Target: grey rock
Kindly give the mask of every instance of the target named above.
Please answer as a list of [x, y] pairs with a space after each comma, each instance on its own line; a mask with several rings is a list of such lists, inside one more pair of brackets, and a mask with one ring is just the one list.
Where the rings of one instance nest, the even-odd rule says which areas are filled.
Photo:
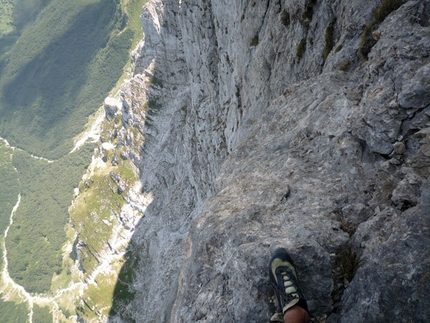
[[[378, 3], [366, 1], [238, 1], [185, 1], [157, 0], [146, 3], [142, 15], [145, 37], [133, 55], [133, 78], [121, 87], [123, 128], [117, 134], [130, 159], [139, 167], [145, 193], [153, 194], [154, 200], [137, 226], [129, 249], [135, 261], [133, 289], [136, 297], [110, 317], [112, 322], [266, 322], [275, 310], [266, 267], [275, 246], [286, 247], [296, 260], [300, 279], [314, 320], [327, 316], [329, 322], [430, 322], [429, 229], [430, 122], [429, 79], [430, 31], [428, 25], [428, 1], [407, 1], [383, 21], [374, 32], [377, 41], [365, 61], [357, 54], [362, 40], [362, 27], [369, 22]], [[338, 263], [348, 254], [356, 258], [347, 278], [345, 273], [340, 276]], [[326, 29], [334, 18], [333, 47], [324, 60], [323, 54], [327, 38]], [[301, 41], [306, 41], [306, 48], [300, 56], [297, 51]], [[350, 69], [341, 68], [347, 62]]]
[[406, 147], [404, 143], [402, 142], [396, 142], [395, 144], [394, 142], [393, 148], [395, 153], [399, 155], [401, 155], [406, 151]]
[[104, 102], [105, 115], [107, 120], [112, 121], [119, 110], [121, 110], [121, 103], [116, 100], [112, 98], [106, 98]]
[[392, 197], [391, 199], [396, 206], [400, 208], [408, 208], [417, 205], [420, 197], [422, 178], [414, 173], [409, 171], [406, 174], [405, 178], [398, 183], [396, 187], [393, 191]]
[[[429, 289], [428, 271], [430, 259], [429, 244], [430, 219], [427, 206], [411, 208], [401, 214], [393, 211], [380, 215], [367, 226], [358, 227], [357, 236], [362, 238], [363, 258], [362, 264], [350, 286], [345, 291], [342, 306], [343, 312], [341, 322], [369, 321], [374, 322], [407, 322], [412, 320], [419, 322], [425, 322], [429, 320], [428, 301], [425, 295]], [[428, 182], [424, 188], [427, 196]], [[422, 196], [421, 202], [428, 197]], [[378, 234], [369, 234], [376, 231]], [[361, 317], [357, 319], [359, 312]], [[362, 232], [363, 229], [369, 233]]]

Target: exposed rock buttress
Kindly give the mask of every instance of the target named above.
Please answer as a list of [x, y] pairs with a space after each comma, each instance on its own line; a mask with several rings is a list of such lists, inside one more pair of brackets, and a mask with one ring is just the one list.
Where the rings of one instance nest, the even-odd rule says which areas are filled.
[[[158, 0], [149, 2], [143, 9], [142, 20], [145, 36], [133, 56], [134, 77], [122, 87], [123, 114], [122, 144], [126, 149], [123, 158], [131, 158], [140, 169], [144, 192], [154, 198], [137, 227], [129, 249], [133, 256], [135, 298], [128, 304], [117, 304], [113, 322], [267, 322], [275, 310], [266, 266], [274, 247], [287, 247], [297, 264], [300, 279], [314, 321], [341, 322], [430, 322], [430, 180], [430, 60], [430, 3], [422, 0], [396, 1], [269, 1], [180, 1]], [[144, 145], [134, 146], [135, 137], [145, 137]]]

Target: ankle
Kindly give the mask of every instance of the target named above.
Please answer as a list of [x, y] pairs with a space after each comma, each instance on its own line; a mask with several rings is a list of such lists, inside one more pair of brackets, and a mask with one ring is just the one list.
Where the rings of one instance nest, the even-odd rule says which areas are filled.
[[303, 308], [297, 305], [296, 305], [284, 312], [284, 323], [308, 323], [309, 321], [309, 315], [307, 311]]

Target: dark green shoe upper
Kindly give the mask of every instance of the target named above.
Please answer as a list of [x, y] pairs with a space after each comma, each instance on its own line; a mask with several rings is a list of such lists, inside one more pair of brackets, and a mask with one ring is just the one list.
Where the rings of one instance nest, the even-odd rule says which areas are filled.
[[275, 291], [278, 301], [283, 313], [292, 307], [296, 305], [303, 307], [308, 312], [306, 301], [299, 284], [295, 267], [292, 259], [286, 250], [282, 248], [278, 248], [275, 252], [269, 263], [269, 273], [270, 279], [275, 289]]

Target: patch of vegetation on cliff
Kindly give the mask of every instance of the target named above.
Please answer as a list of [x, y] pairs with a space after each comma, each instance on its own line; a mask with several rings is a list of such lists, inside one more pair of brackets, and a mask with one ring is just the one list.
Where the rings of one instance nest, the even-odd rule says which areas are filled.
[[83, 194], [77, 198], [71, 210], [72, 224], [76, 231], [79, 232], [79, 240], [85, 243], [80, 250], [81, 264], [82, 268], [85, 273], [92, 273], [99, 263], [100, 253], [106, 246], [108, 240], [112, 233], [112, 226], [111, 224], [113, 213], [119, 213], [122, 206], [125, 202], [122, 196], [118, 193], [116, 184], [113, 181], [107, 174], [97, 174], [80, 185], [79, 189]]
[[[311, 0], [307, 1], [303, 12], [301, 18], [301, 22], [304, 28], [305, 34], [305, 35], [301, 40], [298, 45], [296, 49], [296, 56], [298, 59], [298, 61], [301, 61], [306, 51], [307, 45], [307, 39], [309, 31], [310, 25], [312, 21], [314, 10], [315, 5], [316, 7], [317, 1], [315, 0]], [[310, 44], [313, 45], [313, 38], [309, 39]]]
[[[77, 313], [80, 319], [86, 322], [92, 322], [99, 321], [106, 322], [107, 320], [112, 302], [112, 297], [115, 284], [117, 278], [116, 275], [110, 274], [102, 274], [97, 276], [97, 284], [89, 284], [85, 290], [84, 295], [82, 300], [86, 307], [80, 306], [77, 307]], [[92, 309], [90, 311], [86, 310], [86, 308]]]
[[317, 0], [310, 0], [306, 5], [303, 13], [302, 16], [303, 25], [308, 29], [312, 20], [314, 11], [314, 8], [317, 2]]
[[[118, 277], [118, 280], [114, 290], [113, 296], [113, 300], [111, 310], [109, 316], [121, 315], [122, 316], [123, 310], [130, 302], [134, 300], [135, 295], [135, 291], [132, 286], [133, 281], [134, 277], [133, 274], [137, 261], [135, 257], [134, 258], [130, 252], [125, 256], [124, 264]], [[121, 317], [128, 321], [133, 322], [133, 318], [129, 317]]]
[[[138, 42], [142, 40], [143, 32], [141, 24], [140, 17], [143, 5], [145, 4], [147, 0], [120, 0], [127, 16], [127, 28], [128, 32], [132, 32], [133, 35], [130, 47], [131, 49], [135, 49], [138, 43]], [[129, 77], [129, 72], [131, 61], [131, 57], [132, 56], [128, 55], [128, 59], [123, 69], [123, 74], [118, 80], [116, 85], [112, 92], [112, 93], [116, 93], [119, 89], [124, 80]]]
[[354, 251], [350, 245], [345, 245], [342, 249], [338, 251], [332, 265], [333, 275], [334, 280], [336, 288], [332, 291], [333, 305], [333, 312], [338, 313], [341, 302], [342, 296], [349, 283], [353, 280], [357, 271], [363, 262], [363, 258]]
[[[10, 276], [19, 284], [23, 286], [27, 291], [40, 293], [49, 291], [54, 273], [61, 273], [62, 263], [62, 247], [66, 240], [64, 228], [68, 220], [68, 207], [73, 196], [73, 191], [81, 179], [83, 173], [90, 161], [90, 157], [93, 147], [87, 146], [52, 163], [46, 161], [33, 158], [27, 153], [22, 151], [14, 151], [13, 166], [17, 169], [21, 184], [21, 200], [20, 205], [14, 217], [14, 223], [10, 228], [6, 242], [6, 247], [8, 251], [9, 269]], [[7, 189], [1, 183], [1, 190]]]
[[353, 63], [349, 60], [345, 61], [340, 65], [338, 69], [341, 71], [345, 72], [349, 70], [352, 64]]
[[334, 37], [336, 21], [336, 18], [333, 18], [329, 25], [327, 27], [325, 33], [325, 45], [323, 51], [323, 57], [325, 61], [332, 50], [335, 44]]
[[283, 24], [285, 27], [289, 27], [291, 22], [291, 18], [289, 12], [285, 10], [284, 9], [281, 15], [281, 20]]
[[143, 5], [146, 3], [146, 0], [122, 0], [124, 6], [128, 17], [128, 28], [134, 31], [134, 36], [131, 48], [134, 49], [138, 42], [142, 40], [143, 33], [141, 23], [140, 17], [142, 10]]
[[258, 34], [254, 36], [250, 43], [250, 46], [253, 47], [258, 45], [259, 43], [259, 38]]
[[19, 146], [32, 153], [50, 158], [57, 158], [71, 150], [73, 143], [71, 139], [81, 131], [89, 115], [97, 109], [122, 74], [134, 36], [134, 30], [127, 27], [127, 19], [119, 1], [103, 0], [82, 0], [78, 1], [53, 0], [44, 8], [31, 28], [25, 28], [18, 41], [7, 54], [2, 56], [3, 68], [0, 80], [1, 99], [0, 104], [0, 134], [8, 139], [12, 145]]
[[360, 55], [367, 60], [369, 54], [372, 48], [376, 43], [377, 41], [372, 34], [379, 26], [385, 19], [388, 15], [399, 8], [403, 4], [403, 0], [383, 0], [377, 8], [373, 12], [371, 21], [365, 26], [359, 50]]
[[299, 60], [301, 60], [304, 55], [306, 51], [306, 39], [302, 39], [299, 43], [296, 50], [296, 55]]
[[[71, 223], [78, 234], [78, 239], [81, 246], [79, 251], [80, 267], [86, 278], [96, 271], [106, 253], [112, 253], [111, 247], [108, 242], [116, 230], [123, 225], [119, 223], [120, 214], [128, 196], [130, 190], [139, 180], [137, 171], [129, 160], [123, 160], [118, 155], [118, 149], [103, 150], [96, 156], [99, 161], [97, 168], [85, 177], [79, 186], [79, 194], [70, 210]], [[87, 285], [81, 298], [76, 305], [76, 311], [79, 318], [85, 321], [105, 321], [111, 310], [114, 292], [122, 278], [120, 271], [124, 261], [120, 258], [109, 263], [109, 271], [105, 270], [94, 278], [96, 284], [92, 283]], [[124, 244], [124, 250], [127, 246], [128, 239]], [[118, 141], [114, 135], [113, 141]], [[117, 248], [116, 252], [123, 252]], [[100, 164], [102, 159], [105, 164]]]
[[[130, 162], [119, 159], [117, 165], [113, 166], [111, 162], [116, 151], [105, 152], [105, 156], [112, 156], [106, 158], [106, 168], [101, 168], [95, 171], [94, 174], [86, 178], [79, 186], [80, 195], [76, 199], [70, 211], [72, 225], [79, 234], [79, 241], [84, 242], [80, 252], [82, 270], [88, 274], [93, 272], [99, 263], [99, 259], [103, 250], [107, 248], [106, 243], [112, 235], [113, 226], [112, 222], [116, 221], [114, 217], [121, 212], [121, 208], [127, 201], [123, 198], [138, 179], [137, 175], [131, 168]], [[119, 188], [117, 183], [113, 179], [117, 177], [121, 179], [123, 188]]]

